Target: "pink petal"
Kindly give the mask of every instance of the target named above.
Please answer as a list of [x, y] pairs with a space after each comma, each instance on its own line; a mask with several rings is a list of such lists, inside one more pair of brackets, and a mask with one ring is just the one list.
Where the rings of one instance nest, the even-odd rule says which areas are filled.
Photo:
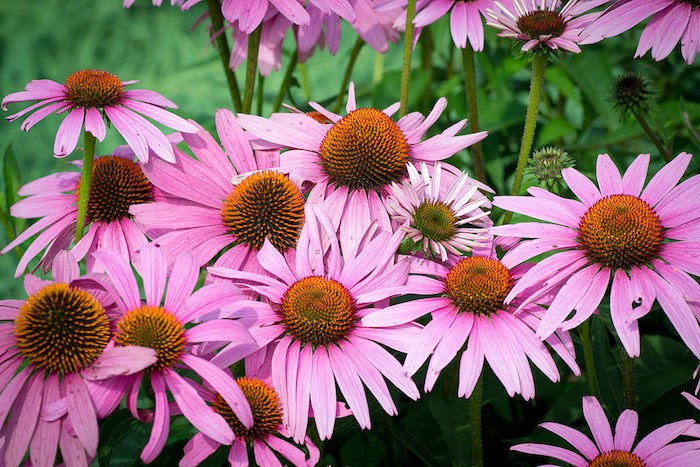
[[5, 426], [5, 444], [4, 461], [8, 466], [19, 465], [24, 457], [31, 441], [35, 433], [41, 407], [44, 376], [42, 372], [37, 372], [31, 378], [24, 390], [14, 402], [14, 409], [10, 415]]
[[88, 380], [102, 380], [116, 376], [130, 375], [143, 370], [149, 367], [157, 361], [156, 351], [152, 348], [137, 346], [116, 346], [104, 351], [101, 356], [88, 367], [82, 370], [81, 375]]
[[648, 166], [650, 158], [650, 154], [640, 154], [629, 167], [625, 173], [622, 180], [622, 193], [628, 194], [637, 197], [639, 197], [642, 191], [647, 173]]
[[199, 465], [219, 448], [220, 444], [212, 440], [203, 434], [201, 433], [196, 433], [185, 446], [183, 450], [184, 454], [178, 465], [185, 467], [193, 467]]
[[371, 425], [368, 406], [363, 386], [351, 360], [340, 348], [335, 345], [330, 345], [328, 350], [331, 364], [336, 381], [340, 390], [353, 413], [361, 428], [368, 429]]
[[656, 429], [646, 436], [640, 441], [632, 452], [643, 459], [646, 459], [650, 456], [682, 434], [695, 423], [693, 420], [682, 420], [677, 422], [666, 424]]
[[[50, 466], [55, 464], [55, 458], [58, 447], [60, 434], [61, 421], [56, 421], [48, 422], [39, 418], [30, 447], [30, 458], [32, 465], [41, 466]], [[57, 374], [52, 374], [44, 381], [42, 408], [45, 408], [56, 401], [61, 397]]]
[[534, 443], [523, 443], [511, 447], [512, 450], [529, 454], [535, 454], [554, 458], [570, 464], [575, 467], [586, 467], [589, 463], [576, 453], [560, 447]]
[[680, 153], [670, 162], [660, 169], [647, 185], [641, 195], [641, 199], [652, 207], [656, 206], [678, 182], [689, 165], [692, 155], [685, 153]]
[[539, 425], [542, 427], [564, 439], [574, 447], [588, 459], [593, 459], [598, 456], [600, 452], [593, 442], [589, 438], [579, 431], [568, 426], [557, 423], [547, 422]]
[[618, 419], [615, 430], [615, 449], [626, 451], [631, 451], [637, 432], [638, 422], [638, 416], [636, 412], [632, 410], [625, 410]]
[[96, 457], [98, 442], [98, 428], [96, 412], [85, 383], [77, 373], [66, 373], [62, 382], [68, 405], [68, 417], [76, 434], [90, 457]]
[[622, 189], [622, 180], [619, 171], [610, 157], [606, 154], [600, 154], [598, 158], [596, 166], [596, 173], [601, 193], [603, 197], [621, 193]]
[[601, 452], [606, 452], [614, 449], [613, 437], [610, 425], [606, 416], [601, 406], [595, 397], [589, 396], [583, 397], [583, 408], [584, 416], [592, 433], [597, 445]]
[[140, 456], [144, 463], [151, 463], [162, 451], [168, 438], [170, 426], [170, 410], [168, 404], [165, 381], [163, 376], [158, 372], [154, 372], [151, 376], [151, 386], [155, 399], [155, 406], [153, 424], [149, 439]]
[[214, 412], [212, 408], [208, 406], [194, 388], [184, 379], [174, 371], [168, 369], [163, 372], [165, 382], [182, 413], [193, 426], [217, 442], [228, 445], [232, 443], [234, 436], [230, 427], [221, 416]]
[[67, 115], [59, 127], [56, 136], [54, 146], [54, 154], [58, 157], [63, 157], [72, 153], [76, 146], [82, 130], [85, 113], [84, 107], [76, 107]]
[[167, 268], [164, 253], [154, 246], [150, 245], [141, 250], [138, 264], [134, 266], [142, 279], [146, 298], [146, 305], [153, 307], [160, 306], [165, 287], [167, 274]]
[[310, 394], [310, 400], [313, 411], [318, 432], [321, 440], [330, 439], [333, 432], [335, 420], [335, 408], [337, 400], [335, 388], [335, 382], [328, 354], [325, 347], [319, 347], [314, 354], [310, 385], [311, 389]]

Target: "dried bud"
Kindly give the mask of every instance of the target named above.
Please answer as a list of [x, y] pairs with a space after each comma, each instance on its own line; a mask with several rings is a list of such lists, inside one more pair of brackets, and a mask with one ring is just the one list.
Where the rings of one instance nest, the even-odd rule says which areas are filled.
[[650, 95], [647, 84], [643, 76], [634, 72], [626, 72], [619, 76], [614, 82], [612, 92], [614, 107], [618, 109], [624, 115], [631, 111], [633, 113], [639, 110], [643, 111], [647, 110], [647, 106], [646, 102]]

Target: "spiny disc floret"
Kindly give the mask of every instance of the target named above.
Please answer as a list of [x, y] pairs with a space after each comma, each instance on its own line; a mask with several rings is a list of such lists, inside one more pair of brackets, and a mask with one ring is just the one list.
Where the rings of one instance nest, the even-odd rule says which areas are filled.
[[641, 458], [634, 454], [627, 451], [615, 450], [601, 453], [588, 464], [589, 467], [646, 467], [646, 465]]
[[304, 222], [304, 199], [298, 188], [283, 174], [272, 171], [264, 171], [250, 175], [234, 188], [225, 201], [221, 212], [223, 221], [230, 233], [240, 241], [257, 250], [262, 247], [266, 237], [280, 252], [295, 247], [298, 236]]
[[614, 269], [628, 269], [632, 266], [641, 266], [658, 256], [664, 237], [660, 219], [648, 204], [635, 196], [618, 194], [609, 196], [600, 200], [588, 209], [580, 222], [578, 240], [587, 257], [593, 262]]
[[461, 259], [450, 271], [445, 278], [445, 294], [452, 302], [460, 313], [471, 313], [477, 315], [488, 315], [504, 308], [504, 300], [512, 287], [512, 280], [508, 269], [497, 259], [477, 256]]
[[62, 374], [79, 371], [93, 363], [102, 353], [109, 340], [109, 321], [104, 309], [98, 300], [86, 291], [61, 283], [48, 285], [32, 295], [20, 308], [15, 323], [15, 334], [19, 350], [27, 359], [40, 368], [53, 373]]
[[536, 39], [542, 36], [557, 37], [564, 32], [566, 24], [563, 18], [557, 12], [546, 10], [536, 10], [528, 13], [517, 20], [517, 25], [520, 30], [531, 38]]
[[249, 442], [264, 438], [268, 435], [275, 432], [282, 422], [282, 409], [280, 400], [275, 390], [263, 381], [255, 378], [242, 377], [236, 380], [238, 384], [250, 405], [253, 416], [253, 426], [249, 429], [244, 426], [221, 396], [217, 394], [213, 406], [215, 411], [223, 417], [232, 429], [236, 437], [243, 438]]
[[69, 75], [65, 84], [67, 95], [67, 99], [78, 106], [89, 108], [102, 108], [115, 105], [119, 102], [123, 94], [123, 86], [121, 81], [116, 75], [100, 70], [82, 70]]
[[282, 299], [281, 314], [288, 333], [304, 345], [308, 343], [315, 346], [326, 345], [337, 342], [344, 338], [352, 328], [355, 318], [355, 302], [349, 291], [336, 280], [319, 276], [310, 276], [301, 279], [294, 283], [285, 293]]
[[381, 111], [373, 108], [361, 108], [353, 111], [332, 126], [326, 135], [320, 147], [320, 157], [323, 170], [332, 182], [340, 186], [346, 186], [351, 190], [361, 189], [378, 190], [393, 182], [399, 182], [407, 173], [406, 165], [409, 160], [409, 146], [403, 133], [397, 124]]
[[423, 234], [423, 236], [431, 240], [439, 242], [451, 239], [455, 235], [457, 218], [451, 208], [441, 201], [428, 201], [421, 204], [417, 207], [413, 217], [413, 226]]
[[[102, 156], [95, 161], [92, 173], [87, 213], [87, 218], [91, 221], [107, 223], [125, 218], [131, 218], [129, 211], [130, 206], [153, 201], [153, 186], [144, 174], [140, 166], [132, 160], [117, 156]], [[75, 192], [77, 201], [80, 191], [81, 179], [77, 184]]]
[[149, 371], [160, 370], [171, 367], [179, 360], [185, 346], [185, 330], [176, 317], [161, 307], [148, 306], [146, 305], [130, 311], [118, 321], [115, 342], [124, 346], [133, 345], [147, 347], [154, 349], [157, 355], [157, 361], [148, 369]]

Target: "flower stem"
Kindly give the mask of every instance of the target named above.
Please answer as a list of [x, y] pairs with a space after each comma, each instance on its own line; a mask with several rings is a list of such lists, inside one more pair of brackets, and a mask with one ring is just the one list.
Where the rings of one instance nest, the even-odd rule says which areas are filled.
[[[476, 90], [476, 74], [475, 57], [474, 50], [469, 42], [462, 51], [463, 67], [465, 87], [465, 92], [467, 103], [469, 123], [471, 131], [475, 133], [479, 131], [478, 104]], [[480, 141], [470, 147], [473, 158], [475, 174], [477, 179], [482, 182], [486, 182], [486, 177], [484, 167], [482, 145]]]
[[258, 82], [256, 102], [256, 115], [262, 115], [264, 95], [264, 88], [265, 76], [259, 73], [258, 78]]
[[483, 376], [480, 376], [469, 399], [470, 403], [470, 426], [472, 467], [478, 467], [483, 466], [483, 453], [481, 427], [482, 396], [483, 382]]
[[77, 242], [83, 237], [87, 212], [92, 174], [96, 142], [96, 138], [86, 130], [84, 133], [84, 149], [82, 173], [80, 181], [80, 186], [76, 224], [75, 242]]
[[364, 42], [359, 36], [356, 40], [351, 53], [349, 61], [346, 67], [342, 82], [337, 97], [335, 104], [334, 113], [338, 114], [342, 108], [343, 99], [347, 93], [347, 91], [350, 81], [353, 69]]
[[248, 114], [251, 110], [257, 72], [257, 65], [262, 26], [262, 22], [248, 37], [248, 46], [246, 62], [246, 77], [243, 101], [242, 112]]
[[[526, 118], [523, 134], [516, 170], [514, 177], [511, 195], [516, 196], [519, 194], [523, 179], [524, 173], [533, 143], [537, 118], [544, 80], [544, 75], [548, 56], [543, 53], [536, 53], [533, 58], [531, 82]], [[504, 224], [510, 223], [512, 212], [506, 212], [504, 220]]]
[[212, 34], [218, 34], [215, 40], [216, 48], [219, 54], [223, 67], [232, 101], [233, 107], [236, 113], [240, 111], [242, 104], [238, 84], [234, 73], [229, 66], [229, 62], [231, 53], [227, 38], [225, 32], [221, 32], [224, 28], [224, 21], [221, 10], [221, 6], [219, 0], [207, 0], [209, 13], [212, 23]]
[[590, 394], [597, 397], [598, 393], [597, 388], [597, 374], [593, 354], [590, 325], [589, 320], [585, 320], [581, 325], [578, 332], [583, 344], [584, 357], [586, 372]]
[[277, 96], [272, 109], [272, 113], [277, 112], [281, 108], [282, 102], [288, 91], [291, 82], [291, 78], [293, 74], [297, 64], [298, 58], [298, 52], [295, 50], [291, 55], [289, 63], [286, 70]]
[[644, 131], [659, 151], [662, 156], [666, 162], [670, 162], [672, 159], [670, 152], [665, 146], [658, 136], [649, 125], [640, 110], [636, 108], [631, 108], [632, 113]]
[[627, 354], [626, 350], [623, 347], [621, 351], [622, 357], [622, 364], [625, 402], [625, 406], [627, 409], [636, 410], [636, 377], [635, 360]]
[[400, 105], [399, 116], [401, 117], [407, 114], [408, 87], [409, 83], [413, 42], [414, 28], [413, 21], [415, 16], [416, 4], [416, 0], [408, 0], [408, 5], [406, 15], [406, 28], [404, 36], [403, 63], [402, 68], [400, 92]]

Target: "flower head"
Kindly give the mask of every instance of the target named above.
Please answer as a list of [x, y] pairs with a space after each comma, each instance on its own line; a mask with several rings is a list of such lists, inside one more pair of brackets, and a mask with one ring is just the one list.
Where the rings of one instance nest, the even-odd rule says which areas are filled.
[[664, 465], [696, 465], [700, 460], [700, 448], [697, 442], [671, 442], [682, 435], [697, 437], [690, 433], [695, 421], [690, 419], [667, 424], [655, 430], [634, 445], [638, 427], [638, 413], [632, 410], [625, 410], [617, 420], [614, 435], [603, 409], [595, 397], [589, 396], [583, 398], [583, 408], [584, 416], [593, 436], [593, 442], [588, 436], [566, 425], [550, 422], [544, 423], [540, 426], [561, 437], [574, 447], [575, 451], [556, 446], [534, 443], [519, 444], [510, 448], [515, 451], [551, 457], [577, 467], [593, 466], [598, 467], [613, 465], [636, 467]]
[[[303, 113], [275, 114], [269, 119], [248, 115], [239, 115], [238, 119], [242, 126], [257, 137], [290, 150], [281, 154], [280, 170], [288, 172], [292, 180], [314, 183], [308, 198], [322, 201], [332, 220], [339, 225], [341, 239], [355, 238], [351, 231], [355, 225], [368, 225], [371, 219], [378, 219], [381, 229], [388, 230], [392, 227], [382, 201], [387, 195], [392, 182], [401, 182], [408, 176], [408, 162], [416, 164], [423, 161], [429, 164], [449, 157], [458, 151], [485, 138], [486, 132], [455, 136], [467, 122], [463, 120], [425, 141], [421, 140], [429, 128], [435, 123], [446, 107], [446, 99], [440, 98], [427, 118], [417, 112], [406, 115], [396, 122], [390, 117], [398, 108], [398, 103], [384, 110], [369, 108], [357, 108], [354, 93], [354, 86], [350, 85], [346, 116], [337, 115], [314, 103], [309, 104], [332, 123], [323, 123]], [[457, 176], [446, 173], [446, 178]]]
[[[272, 383], [270, 355], [263, 350], [256, 353], [268, 356], [261, 367], [249, 364], [249, 359], [246, 359], [246, 376], [236, 380], [251, 406], [254, 421], [252, 427], [246, 428], [219, 394], [212, 394], [210, 398], [214, 410], [223, 416], [236, 435], [229, 452], [229, 462], [234, 465], [268, 465], [276, 453], [297, 466], [314, 465], [318, 462], [320, 453], [308, 436], [304, 437], [303, 444], [308, 452], [308, 457], [303, 450], [288, 441], [290, 434], [282, 423], [284, 408], [281, 403], [280, 398]], [[180, 462], [181, 467], [198, 465], [215, 451], [220, 445], [202, 433], [197, 433], [185, 446], [185, 455]], [[249, 451], [248, 447], [252, 447], [253, 459], [249, 458]]]
[[503, 4], [495, 0], [494, 4], [498, 9], [487, 9], [485, 14], [489, 17], [486, 24], [501, 30], [499, 36], [525, 41], [522, 51], [541, 50], [545, 51], [561, 49], [576, 53], [580, 52], [578, 45], [580, 32], [597, 17], [597, 13], [579, 16], [587, 11], [607, 2], [609, 0], [590, 0], [586, 1], [570, 0], [561, 8], [559, 0], [541, 0], [540, 2], [523, 0], [504, 0]]
[[185, 141], [197, 158], [196, 160], [181, 153], [176, 164], [170, 164], [154, 159], [144, 166], [145, 173], [168, 198], [152, 203], [131, 206], [135, 221], [151, 234], [168, 256], [174, 257], [182, 251], [192, 255], [199, 265], [203, 265], [224, 249], [231, 246], [218, 260], [230, 267], [259, 270], [255, 256], [266, 238], [282, 252], [294, 247], [304, 221], [304, 197], [296, 184], [278, 170], [279, 152], [275, 150], [254, 153], [247, 136], [238, 125], [231, 111], [221, 109], [216, 114], [217, 130], [225, 150], [200, 126], [197, 133], [185, 135]]
[[479, 184], [463, 172], [448, 188], [441, 184], [442, 168], [441, 163], [436, 163], [432, 175], [424, 162], [420, 173], [412, 163], [408, 163], [408, 179], [401, 184], [393, 183], [390, 188], [391, 194], [386, 202], [390, 217], [405, 231], [408, 238], [414, 241], [423, 252], [439, 257], [442, 262], [446, 261], [449, 255], [459, 256], [471, 250], [474, 246], [487, 239], [486, 230], [489, 225], [488, 211], [481, 210], [490, 206], [488, 199], [478, 191]]
[[[277, 14], [285, 18], [286, 22], [301, 25], [308, 25], [310, 21], [309, 15], [304, 8], [303, 3], [296, 0], [252, 0], [244, 2], [237, 0], [223, 0], [221, 7], [222, 14], [227, 21], [231, 23], [247, 36], [253, 32], [265, 19]], [[182, 10], [186, 10], [203, 0], [186, 0], [182, 6]], [[334, 3], [341, 2], [344, 0], [334, 0]]]
[[6, 110], [8, 104], [30, 101], [38, 102], [6, 118], [11, 122], [30, 112], [36, 111], [22, 122], [21, 128], [26, 131], [51, 113], [59, 114], [68, 112], [57, 132], [54, 147], [54, 154], [58, 157], [64, 157], [72, 153], [76, 146], [83, 128], [101, 142], [106, 134], [105, 119], [112, 124], [142, 161], [148, 161], [149, 148], [166, 161], [174, 161], [173, 151], [164, 134], [141, 115], [143, 115], [178, 131], [191, 132], [196, 129], [188, 122], [164, 109], [178, 107], [155, 91], [145, 90], [126, 90], [125, 87], [138, 81], [122, 82], [117, 76], [102, 70], [82, 70], [69, 75], [64, 84], [49, 80], [34, 80], [27, 84], [25, 91], [9, 94], [2, 101], [2, 109]]
[[[127, 392], [127, 406], [136, 419], [153, 422], [150, 438], [141, 454], [143, 462], [150, 462], [160, 453], [168, 436], [171, 410], [168, 399], [169, 392], [182, 414], [200, 431], [220, 444], [230, 444], [233, 440], [233, 432], [222, 416], [205, 403], [198, 391], [199, 383], [176, 372], [174, 368], [188, 368], [201, 378], [204, 383], [220, 394], [245, 427], [253, 425], [253, 418], [247, 399], [228, 373], [204, 358], [203, 347], [212, 352], [225, 343], [235, 344], [242, 355], [254, 351], [257, 346], [245, 327], [235, 320], [215, 319], [186, 328], [188, 324], [199, 320], [203, 315], [215, 312], [222, 306], [242, 298], [242, 294], [232, 285], [213, 284], [194, 290], [199, 274], [199, 268], [191, 257], [183, 254], [176, 259], [169, 275], [165, 256], [157, 247], [150, 245], [141, 249], [139, 259], [135, 267], [142, 281], [146, 296], [145, 304], [141, 301], [138, 281], [130, 265], [120, 256], [108, 250], [100, 250], [94, 255], [112, 282], [104, 284], [116, 302], [116, 328], [114, 340], [121, 347], [139, 346], [156, 350], [156, 361], [146, 369], [130, 376], [120, 377], [113, 385], [110, 403], [116, 406]], [[137, 400], [142, 382], [151, 387], [155, 400], [154, 412], [138, 410]]]
[[[431, 390], [440, 373], [461, 351], [458, 396], [470, 398], [486, 360], [511, 397], [518, 393], [528, 400], [535, 396], [534, 379], [528, 363], [528, 358], [552, 381], [559, 381], [558, 370], [546, 346], [536, 337], [534, 332], [544, 312], [542, 306], [531, 304], [523, 307], [520, 313], [514, 314], [518, 304], [505, 304], [504, 299], [528, 267], [507, 268], [488, 248], [482, 248], [469, 257], [451, 259], [449, 265], [432, 264], [431, 274], [436, 277], [412, 276], [422, 294], [438, 295], [397, 304], [363, 317], [363, 324], [369, 327], [402, 324], [430, 313], [432, 319], [414, 340], [403, 365], [409, 375], [415, 374], [432, 353], [425, 382], [425, 391]], [[566, 331], [548, 337], [546, 341], [576, 373], [580, 373], [574, 357], [573, 343]]]
[[631, 112], [644, 111], [648, 109], [646, 102], [650, 96], [650, 92], [648, 88], [648, 84], [642, 75], [632, 72], [622, 74], [615, 79], [612, 90], [612, 95], [614, 107], [618, 109], [624, 115]]
[[659, 0], [651, 2], [640, 0], [619, 0], [609, 7], [591, 24], [581, 32], [582, 44], [594, 43], [606, 38], [618, 35], [652, 16], [642, 33], [634, 58], [640, 57], [650, 50], [652, 58], [657, 61], [664, 60], [672, 51], [680, 40], [682, 55], [688, 65], [692, 64], [700, 49], [700, 5], [697, 0]]
[[419, 325], [409, 322], [396, 326], [391, 325], [368, 328], [362, 324], [362, 317], [371, 311], [380, 308], [386, 299], [406, 292], [412, 284], [407, 284], [408, 266], [406, 262], [394, 264], [393, 258], [402, 236], [376, 230], [376, 224], [355, 233], [364, 240], [358, 246], [348, 249], [345, 243], [338, 244], [334, 228], [327, 216], [315, 202], [306, 205], [306, 222], [296, 248], [285, 257], [267, 241], [257, 255], [265, 275], [225, 268], [208, 268], [211, 274], [230, 278], [243, 283], [265, 298], [264, 302], [240, 302], [222, 310], [225, 315], [256, 320], [250, 329], [260, 345], [266, 345], [272, 355], [272, 380], [285, 409], [283, 420], [295, 441], [299, 442], [305, 437], [310, 409], [313, 409], [317, 429], [321, 439], [330, 438], [334, 428], [337, 409], [336, 383], [361, 428], [370, 428], [369, 410], [363, 382], [388, 414], [397, 414], [384, 377], [415, 401], [419, 395], [414, 383], [402, 370], [399, 362], [383, 346], [403, 352], [419, 330]]
[[[533, 239], [518, 244], [504, 256], [503, 263], [512, 266], [544, 253], [555, 252], [527, 272], [505, 299], [509, 303], [525, 289], [542, 283], [541, 293], [560, 287], [537, 331], [538, 336], [545, 337], [561, 326], [566, 330], [575, 327], [593, 314], [611, 284], [610, 311], [613, 323], [623, 345], [629, 355], [636, 358], [640, 352], [640, 339], [637, 320], [649, 312], [656, 299], [685, 343], [700, 358], [700, 328], [695, 313], [700, 295], [700, 288], [691, 275], [700, 273], [700, 250], [696, 241], [697, 228], [700, 221], [700, 197], [696, 196], [700, 181], [697, 175], [676, 186], [693, 156], [683, 152], [657, 173], [643, 190], [649, 159], [648, 154], [638, 156], [622, 177], [607, 153], [600, 155], [597, 161], [598, 187], [578, 171], [570, 168], [562, 171], [563, 178], [580, 201], [561, 198], [539, 188], [529, 188], [530, 197], [496, 197], [493, 205], [551, 223], [528, 222], [496, 227], [492, 231], [498, 236]], [[526, 303], [539, 298], [535, 295], [527, 299]], [[574, 309], [576, 314], [566, 319]]]
[[[127, 260], [131, 259], [136, 251], [147, 242], [146, 236], [133, 221], [129, 210], [131, 206], [152, 201], [161, 197], [159, 190], [152, 185], [144, 174], [141, 166], [128, 157], [110, 155], [96, 158], [93, 166], [87, 213], [87, 230], [83, 238], [70, 249], [77, 260], [87, 257], [88, 270], [92, 270], [93, 260], [91, 253], [100, 248], [107, 248], [118, 252]], [[14, 204], [10, 211], [13, 216], [21, 218], [41, 218], [17, 237], [2, 250], [3, 254], [35, 235], [39, 234], [21, 258], [15, 273], [16, 277], [22, 274], [31, 260], [46, 249], [40, 264], [44, 270], [48, 270], [56, 254], [60, 251], [69, 247], [75, 233], [81, 177], [80, 172], [59, 172], [36, 180], [21, 187], [18, 194], [27, 197]]]
[[25, 276], [25, 287], [30, 297], [26, 300], [0, 300], [0, 333], [4, 336], [0, 345], [3, 370], [0, 376], [0, 397], [3, 415], [0, 423], [3, 439], [0, 464], [10, 466], [18, 466], [29, 448], [32, 465], [54, 465], [59, 446], [64, 463], [74, 465], [87, 464], [96, 454], [98, 442], [98, 416], [104, 416], [98, 395], [91, 394], [88, 385], [92, 379], [108, 380], [115, 375], [127, 375], [139, 371], [155, 362], [155, 353], [150, 349], [135, 347], [126, 351], [114, 347], [110, 337], [110, 322], [107, 309], [113, 304], [104, 290], [88, 285], [80, 275], [79, 267], [70, 253], [63, 252], [54, 259], [54, 281], [43, 280], [31, 275]]
[[563, 149], [556, 147], [545, 147], [534, 152], [528, 161], [528, 165], [526, 169], [538, 182], [548, 187], [554, 187], [559, 185], [562, 180], [561, 171], [566, 168], [574, 167], [574, 160]]

